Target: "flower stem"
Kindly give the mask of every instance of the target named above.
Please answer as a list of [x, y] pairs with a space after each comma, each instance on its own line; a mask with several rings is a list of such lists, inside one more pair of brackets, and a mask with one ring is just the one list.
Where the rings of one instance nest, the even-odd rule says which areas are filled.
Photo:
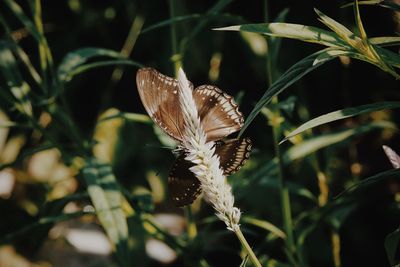
[[[295, 249], [294, 241], [292, 223], [291, 209], [289, 191], [284, 177], [282, 159], [281, 153], [279, 145], [280, 132], [280, 128], [279, 124], [272, 123], [273, 130], [273, 134], [274, 144], [275, 153], [278, 160], [279, 172], [278, 171], [279, 179], [279, 183], [281, 204], [282, 216], [283, 220], [284, 228], [287, 238], [285, 239], [287, 248], [293, 254]], [[275, 112], [276, 117], [280, 116], [279, 112]], [[277, 99], [275, 98], [274, 102], [277, 102]]]
[[[171, 25], [171, 40], [172, 56], [171, 58], [174, 64], [174, 76], [178, 78], [178, 72], [182, 65], [180, 53], [179, 55], [177, 45], [178, 43], [176, 25], [177, 24], [173, 23]], [[194, 221], [191, 207], [189, 206], [184, 207], [184, 211], [187, 222], [187, 232], [189, 240], [193, 240], [196, 237], [197, 233], [197, 227]], [[176, 0], [169, 0], [170, 16], [171, 19], [174, 19], [176, 15]]]
[[252, 263], [257, 267], [262, 267], [262, 266], [252, 249], [245, 238], [239, 227], [237, 227], [234, 231], [239, 240], [246, 251]]
[[188, 237], [191, 241], [192, 240], [196, 237], [197, 233], [197, 228], [193, 217], [193, 213], [190, 205], [184, 208], [186, 209], [184, 210], [186, 219], [187, 219], [187, 231]]
[[[182, 67], [182, 62], [180, 53], [178, 52], [178, 48], [177, 43], [178, 45], [177, 34], [176, 25], [173, 21], [173, 23], [171, 23], [171, 41], [172, 51], [173, 53], [171, 59], [173, 61], [174, 65], [174, 70], [175, 76], [177, 76], [179, 68]], [[174, 19], [176, 15], [176, 0], [169, 0], [170, 16], [171, 19]]]
[[[285, 239], [287, 248], [289, 252], [294, 254], [295, 250], [295, 244], [294, 240], [293, 233], [290, 199], [288, 188], [285, 181], [283, 169], [283, 165], [281, 153], [279, 144], [281, 132], [280, 124], [281, 120], [281, 116], [278, 106], [277, 108], [278, 100], [277, 96], [274, 96], [271, 102], [274, 107], [273, 110], [273, 115], [271, 119], [270, 118], [270, 123], [273, 129], [273, 137], [275, 154], [278, 161], [279, 171], [279, 182], [281, 205], [284, 228], [287, 238]], [[269, 88], [272, 84], [274, 78], [273, 71], [276, 67], [272, 59], [275, 52], [272, 48], [271, 39], [267, 37], [268, 51], [267, 58], [267, 75], [269, 86]], [[268, 4], [268, 0], [264, 0], [264, 14], [265, 22], [269, 22]]]

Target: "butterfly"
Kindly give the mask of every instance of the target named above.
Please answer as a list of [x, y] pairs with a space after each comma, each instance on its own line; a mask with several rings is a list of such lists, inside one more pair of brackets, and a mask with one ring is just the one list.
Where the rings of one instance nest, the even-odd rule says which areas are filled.
[[[225, 175], [233, 174], [241, 168], [249, 157], [252, 144], [250, 138], [245, 138], [222, 140], [229, 135], [241, 129], [244, 120], [243, 116], [233, 98], [215, 86], [209, 85], [201, 85], [193, 90], [194, 86], [190, 83], [194, 99], [198, 112], [202, 127], [207, 137], [207, 142], [215, 141], [215, 153], [220, 159], [220, 167], [223, 171]], [[168, 135], [180, 143], [184, 140], [185, 126], [179, 99], [179, 86], [177, 80], [162, 74], [152, 68], [142, 68], [137, 71], [136, 80], [137, 86], [141, 100], [147, 112], [154, 122]], [[195, 166], [192, 162], [185, 160], [186, 155], [184, 150], [181, 150], [169, 174], [168, 181], [169, 190], [172, 202], [179, 207], [191, 204], [201, 192], [201, 186], [200, 182], [190, 170], [190, 167]]]

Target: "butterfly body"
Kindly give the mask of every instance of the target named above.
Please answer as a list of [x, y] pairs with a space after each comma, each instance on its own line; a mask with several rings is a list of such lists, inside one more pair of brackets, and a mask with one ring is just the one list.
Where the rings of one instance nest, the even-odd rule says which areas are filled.
[[[249, 153], [251, 149], [251, 142], [249, 138], [237, 139], [230, 139], [222, 142], [222, 139], [239, 130], [243, 125], [243, 117], [236, 104], [233, 98], [215, 86], [209, 85], [202, 85], [193, 90], [193, 85], [190, 83], [192, 89], [194, 102], [195, 102], [202, 128], [207, 136], [207, 142], [215, 141], [215, 154], [220, 158], [220, 167], [226, 176], [237, 171], [249, 157]], [[167, 134], [181, 144], [185, 137], [185, 125], [182, 110], [179, 99], [179, 88], [178, 81], [170, 77], [164, 75], [151, 68], [143, 68], [138, 71], [136, 79], [140, 97], [147, 112], [156, 124]], [[170, 172], [168, 181], [171, 198], [173, 203], [177, 206], [182, 206], [190, 204], [194, 201], [201, 192], [201, 185], [199, 181], [189, 169], [195, 165], [185, 159], [186, 155], [184, 150], [177, 158]]]

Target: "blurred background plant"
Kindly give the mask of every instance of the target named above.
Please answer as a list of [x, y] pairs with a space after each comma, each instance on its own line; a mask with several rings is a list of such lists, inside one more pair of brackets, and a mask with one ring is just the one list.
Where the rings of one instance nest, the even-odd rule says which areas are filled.
[[[396, 151], [400, 144], [397, 129], [400, 92], [398, 83], [399, 53], [399, 4], [395, 1], [360, 1], [359, 5], [322, 1], [303, 2], [295, 1], [237, 1], [227, 0], [192, 2], [180, 0], [158, 1], [79, 1], [4, 0], [0, 4], [1, 39], [0, 44], [0, 208], [0, 266], [252, 266], [239, 242], [215, 217], [211, 208], [200, 200], [184, 210], [175, 207], [167, 200], [166, 179], [174, 158], [170, 150], [175, 146], [148, 118], [140, 102], [135, 83], [135, 73], [139, 66], [151, 66], [172, 77], [181, 65], [194, 85], [208, 83], [215, 84], [235, 98], [246, 118], [244, 135], [252, 138], [255, 148], [244, 169], [229, 178], [239, 208], [243, 211], [241, 228], [263, 266], [397, 266], [400, 262], [399, 250], [400, 198], [399, 169], [392, 169], [381, 147], [385, 143]], [[213, 31], [220, 28], [239, 32]]]

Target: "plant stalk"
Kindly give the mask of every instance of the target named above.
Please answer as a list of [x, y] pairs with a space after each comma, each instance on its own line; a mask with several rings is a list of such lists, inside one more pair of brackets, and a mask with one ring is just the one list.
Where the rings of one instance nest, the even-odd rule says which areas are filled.
[[40, 34], [40, 41], [38, 45], [39, 54], [40, 62], [42, 77], [43, 77], [42, 82], [42, 86], [45, 92], [48, 92], [48, 73], [47, 75], [48, 68], [46, 52], [46, 50], [45, 46], [43, 42], [43, 33], [44, 35], [43, 25], [41, 17], [41, 4], [40, 0], [35, 0], [34, 5], [33, 14], [35, 25], [37, 29], [37, 30]]
[[[273, 131], [274, 147], [276, 157], [278, 161], [279, 172], [278, 173], [280, 194], [282, 214], [283, 224], [284, 224], [284, 228], [287, 238], [285, 239], [287, 248], [291, 253], [295, 253], [295, 244], [293, 234], [293, 225], [291, 213], [291, 208], [289, 192], [284, 176], [283, 166], [282, 161], [282, 157], [279, 145], [280, 135], [281, 130], [279, 124], [277, 120], [280, 116], [279, 112], [275, 111], [275, 115], [274, 122], [272, 122]], [[274, 96], [273, 102], [277, 103], [277, 98]]]
[[[171, 32], [170, 30], [171, 37], [171, 41], [172, 55], [171, 59], [174, 64], [174, 76], [177, 77], [179, 70], [182, 66], [181, 56], [178, 51], [178, 43], [176, 25], [174, 21], [171, 25]], [[197, 227], [194, 221], [192, 210], [190, 206], [185, 206], [185, 216], [187, 220], [187, 232], [189, 240], [193, 240], [197, 234]], [[170, 18], [173, 19], [176, 17], [176, 0], [169, 0]]]
[[262, 266], [252, 249], [245, 238], [239, 227], [234, 231], [239, 240], [246, 251], [252, 263], [257, 267], [262, 267]]
[[[178, 51], [178, 45], [177, 34], [176, 23], [174, 22], [172, 23], [171, 24], [171, 43], [173, 55], [172, 55], [171, 59], [174, 64], [174, 71], [176, 77], [177, 75], [180, 67], [182, 67], [182, 59], [180, 54]], [[176, 0], [169, 0], [170, 14], [170, 18], [173, 19], [176, 17]]]
[[[295, 244], [293, 234], [293, 224], [292, 220], [290, 199], [289, 192], [288, 188], [285, 181], [284, 174], [282, 157], [279, 144], [281, 133], [280, 122], [281, 124], [281, 116], [278, 106], [277, 108], [278, 100], [278, 96], [273, 96], [271, 103], [274, 107], [273, 113], [273, 117], [270, 122], [273, 130], [273, 138], [275, 154], [278, 161], [279, 173], [279, 184], [281, 204], [282, 216], [284, 226], [284, 230], [287, 238], [285, 240], [287, 248], [290, 253], [295, 253]], [[272, 54], [276, 51], [272, 51], [271, 40], [269, 37], [266, 37], [268, 46], [267, 61], [267, 75], [269, 88], [273, 82], [273, 70], [274, 68], [272, 60]], [[265, 22], [269, 22], [268, 4], [268, 0], [264, 0], [264, 16]]]

